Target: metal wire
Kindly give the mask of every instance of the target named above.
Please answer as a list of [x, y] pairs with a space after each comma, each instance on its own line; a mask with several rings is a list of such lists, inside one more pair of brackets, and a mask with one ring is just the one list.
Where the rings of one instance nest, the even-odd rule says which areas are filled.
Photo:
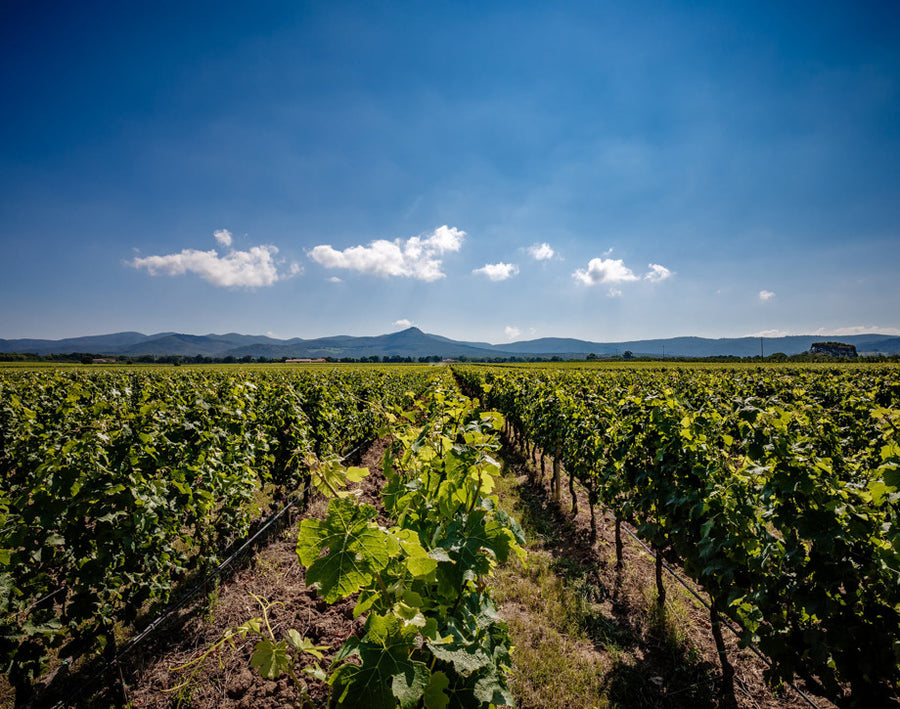
[[[63, 699], [52, 705], [52, 709], [64, 709], [72, 705], [72, 701], [78, 697], [87, 689], [94, 684], [185, 604], [205, 588], [261, 537], [276, 522], [280, 519], [303, 498], [304, 493], [299, 493], [274, 514], [251, 536], [243, 542], [239, 548], [188, 591], [176, 602], [170, 605], [142, 631], [128, 641], [122, 649], [101, 668], [80, 684]], [[343, 465], [369, 443], [364, 441], [341, 459]]]
[[[697, 599], [707, 610], [711, 610], [710, 604], [698, 594], [696, 590], [663, 560], [661, 560], [663, 568]], [[632, 531], [626, 522], [620, 520], [621, 528], [656, 560], [657, 554]], [[815, 709], [824, 709], [817, 704], [805, 693], [792, 682], [788, 680], [787, 684], [808, 704]], [[747, 647], [767, 665], [772, 667], [772, 661], [767, 657], [752, 643], [748, 643]], [[720, 622], [734, 634], [739, 637], [742, 631], [726, 618], [720, 615]], [[616, 519], [615, 513], [604, 504], [599, 504], [608, 513]], [[576, 484], [585, 492], [586, 488], [576, 479]]]

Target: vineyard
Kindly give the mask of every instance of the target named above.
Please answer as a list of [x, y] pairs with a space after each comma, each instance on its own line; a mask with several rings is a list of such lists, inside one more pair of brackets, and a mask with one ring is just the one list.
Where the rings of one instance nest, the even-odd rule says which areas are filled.
[[559, 498], [566, 474], [574, 505], [576, 482], [588, 490], [592, 519], [595, 506], [605, 505], [619, 522], [629, 521], [657, 554], [657, 587], [661, 603], [666, 592], [661, 576], [662, 561], [677, 562], [711, 600], [711, 622], [727, 687], [732, 672], [720, 638], [721, 615], [739, 624], [743, 644], [756, 644], [771, 661], [769, 679], [774, 683], [797, 675], [840, 706], [884, 706], [896, 700], [900, 669], [900, 378], [896, 369], [722, 370], [573, 371], [472, 367], [457, 371], [465, 388], [505, 414], [523, 446], [536, 445], [553, 456], [553, 490]]
[[405, 370], [402, 375], [373, 370], [280, 374], [266, 372], [236, 375], [217, 372], [16, 372], [0, 377], [0, 583], [1, 589], [0, 654], [19, 703], [25, 702], [52, 658], [82, 657], [100, 650], [113, 657], [120, 630], [148, 618], [168, 602], [177, 586], [217, 565], [230, 545], [244, 536], [263, 510], [299, 490], [310, 491], [310, 467], [321, 467], [360, 442], [374, 437], [388, 407], [423, 389], [430, 373], [423, 368]]
[[[900, 370], [893, 368], [562, 368], [455, 365], [453, 375], [443, 367], [285, 369], [10, 370], [0, 375], [0, 652], [17, 705], [28, 705], [60, 664], [108, 659], [196, 580], [217, 566], [263, 519], [290, 500], [328, 499], [322, 515], [301, 519], [296, 536], [296, 558], [325, 604], [347, 603], [360, 624], [340, 648], [325, 649], [293, 629], [274, 634], [265, 599], [258, 599], [262, 615], [234, 628], [222, 642], [253, 638], [253, 670], [268, 678], [289, 677], [302, 698], [313, 685], [330, 687], [332, 702], [341, 706], [408, 707], [514, 705], [506, 675], [515, 659], [507, 629], [491, 598], [490, 575], [495, 566], [522, 555], [523, 534], [492, 492], [500, 470], [500, 429], [547, 470], [555, 498], [575, 506], [585, 490], [592, 521], [607, 509], [619, 526], [628, 524], [657, 554], [657, 596], [665, 604], [662, 564], [679, 566], [708, 600], [727, 704], [735, 702], [720, 624], [736, 623], [743, 644], [758, 647], [771, 663], [767, 678], [774, 684], [797, 677], [839, 706], [886, 706], [897, 701], [900, 659]], [[378, 437], [386, 443], [372, 502], [358, 499], [360, 481], [375, 473], [341, 464], [344, 454]]]

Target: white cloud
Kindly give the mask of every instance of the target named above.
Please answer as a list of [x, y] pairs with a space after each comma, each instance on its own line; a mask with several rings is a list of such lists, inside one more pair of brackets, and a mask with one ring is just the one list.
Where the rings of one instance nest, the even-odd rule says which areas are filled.
[[329, 282], [334, 283], [342, 283], [343, 281], [342, 279], [336, 276], [333, 276], [328, 279]]
[[496, 264], [487, 264], [481, 268], [474, 269], [472, 273], [485, 275], [490, 281], [501, 281], [506, 280], [519, 273], [519, 270], [517, 265], [500, 262]]
[[900, 328], [894, 327], [885, 327], [877, 325], [864, 325], [860, 326], [851, 326], [835, 328], [819, 328], [811, 334], [824, 335], [847, 336], [866, 334], [881, 334], [895, 336], [900, 336]]
[[232, 236], [231, 232], [226, 229], [223, 229], [214, 231], [214, 236], [218, 243], [222, 246], [226, 248], [230, 248], [232, 244]]
[[793, 333], [788, 332], [790, 331], [775, 329], [769, 329], [749, 334], [749, 336], [754, 337], [767, 338], [777, 338], [789, 336]]
[[776, 294], [774, 292], [766, 290], [761, 290], [758, 295], [759, 299], [764, 302], [765, 302], [775, 297]]
[[399, 327], [408, 328], [412, 326], [412, 322], [409, 319], [404, 318], [394, 321], [394, 325]]
[[412, 237], [406, 240], [374, 240], [367, 246], [355, 246], [339, 251], [328, 245], [316, 245], [309, 253], [310, 258], [326, 268], [341, 268], [386, 277], [409, 277], [425, 281], [433, 281], [446, 277], [441, 270], [442, 262], [439, 257], [445, 253], [460, 251], [466, 232], [445, 226], [440, 227], [427, 237]]
[[862, 325], [858, 326], [834, 327], [821, 327], [811, 331], [803, 329], [793, 331], [778, 329], [765, 330], [749, 334], [753, 337], [763, 337], [774, 338], [801, 335], [810, 335], [827, 337], [834, 336], [850, 336], [868, 334], [878, 334], [892, 336], [900, 336], [900, 328], [894, 327], [885, 327], [877, 325]]
[[552, 259], [555, 254], [554, 250], [546, 243], [540, 243], [528, 247], [527, 251], [534, 259], [539, 261]]
[[607, 293], [608, 297], [621, 297], [623, 293], [622, 290], [614, 287], [611, 287]]
[[[278, 253], [278, 248], [270, 244], [251, 247], [248, 251], [232, 250], [226, 255], [220, 256], [216, 250], [203, 251], [192, 249], [184, 249], [179, 253], [135, 258], [125, 263], [137, 269], [144, 269], [152, 276], [164, 275], [173, 276], [194, 273], [215, 286], [248, 288], [270, 286], [279, 281], [288, 279], [302, 273], [302, 267], [294, 262], [286, 273], [281, 273], [273, 257]], [[230, 243], [231, 235], [227, 230], [219, 230], [213, 234], [220, 244]]]
[[572, 275], [575, 280], [588, 286], [608, 283], [613, 284], [639, 280], [632, 270], [626, 267], [621, 259], [594, 258], [590, 260], [587, 269], [577, 269]]
[[662, 265], [652, 263], [647, 265], [651, 270], [643, 278], [652, 282], [659, 282], [670, 278], [674, 273]]
[[521, 333], [520, 329], [514, 326], [506, 326], [504, 330], [506, 337], [511, 341], [516, 339]]

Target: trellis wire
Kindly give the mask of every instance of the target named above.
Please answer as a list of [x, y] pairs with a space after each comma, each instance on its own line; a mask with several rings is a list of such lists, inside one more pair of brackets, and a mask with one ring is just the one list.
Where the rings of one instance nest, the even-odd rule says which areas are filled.
[[[234, 552], [181, 597], [178, 601], [170, 605], [143, 630], [128, 641], [119, 652], [62, 699], [52, 706], [52, 709], [63, 709], [72, 705], [72, 700], [80, 696], [84, 691], [95, 683], [115, 666], [128, 654], [141, 643], [202, 589], [208, 588], [211, 582], [217, 577], [249, 548], [276, 522], [298, 503], [305, 496], [302, 492], [296, 495], [277, 512], [269, 517], [267, 521]], [[366, 443], [361, 443], [340, 460], [344, 464], [363, 449]]]

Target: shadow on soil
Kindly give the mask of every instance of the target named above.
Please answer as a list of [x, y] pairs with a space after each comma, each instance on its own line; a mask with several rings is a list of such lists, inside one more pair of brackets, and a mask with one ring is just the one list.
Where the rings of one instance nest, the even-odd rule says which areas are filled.
[[[651, 570], [645, 572], [646, 579], [617, 571], [614, 564], [602, 558], [591, 542], [589, 529], [572, 518], [565, 480], [560, 503], [553, 499], [547, 485], [541, 481], [540, 467], [523, 455], [508, 440], [504, 440], [503, 458], [509, 472], [517, 476], [517, 491], [521, 505], [517, 512], [527, 537], [538, 540], [554, 559], [551, 568], [582, 601], [578, 621], [581, 629], [600, 653], [605, 653], [613, 660], [604, 682], [605, 697], [611, 706], [625, 708], [674, 707], [711, 708], [718, 706], [718, 669], [702, 659], [697, 652], [678, 638], [677, 630], [667, 614], [644, 596], [642, 586], [648, 588], [655, 584]], [[552, 473], [548, 464], [544, 477], [548, 482]]]

